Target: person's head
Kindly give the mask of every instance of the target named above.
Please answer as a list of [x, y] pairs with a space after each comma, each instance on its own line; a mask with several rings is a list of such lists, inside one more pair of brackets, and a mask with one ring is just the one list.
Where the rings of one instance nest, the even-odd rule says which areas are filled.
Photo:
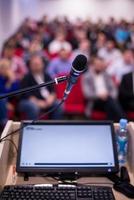
[[92, 69], [95, 71], [93, 72], [99, 73], [103, 72], [105, 68], [105, 64], [103, 59], [97, 56], [93, 58], [92, 61]]
[[41, 56], [37, 55], [33, 55], [30, 60], [30, 66], [29, 64], [31, 73], [35, 74], [39, 74], [43, 73], [44, 69], [44, 65], [43, 58]]
[[12, 59], [13, 55], [14, 57], [15, 51], [15, 46], [14, 45], [6, 44], [3, 49], [3, 57], [8, 59]]
[[61, 48], [59, 52], [59, 56], [61, 60], [68, 60], [68, 59], [70, 55], [70, 53], [71, 51], [66, 48]]
[[86, 39], [85, 39], [81, 41], [79, 45], [80, 50], [84, 52], [88, 52], [90, 49], [90, 41]]
[[106, 47], [108, 51], [112, 51], [115, 47], [115, 43], [114, 40], [108, 40], [106, 44]]
[[115, 18], [111, 17], [110, 17], [108, 22], [110, 26], [115, 24], [116, 22], [115, 23]]
[[23, 33], [20, 31], [19, 31], [15, 34], [15, 38], [17, 42], [21, 42], [23, 39]]
[[38, 32], [41, 34], [44, 34], [44, 23], [41, 21], [37, 23], [38, 28]]
[[41, 45], [39, 41], [35, 40], [33, 40], [30, 45], [29, 48], [29, 53], [33, 53], [41, 51], [42, 47], [41, 49]]
[[74, 33], [76, 38], [79, 42], [83, 40], [87, 39], [87, 34], [85, 30], [77, 29], [76, 29]]
[[133, 51], [130, 49], [126, 49], [123, 54], [124, 62], [128, 64], [134, 64], [134, 60]]
[[64, 42], [66, 37], [66, 36], [64, 31], [60, 31], [56, 33], [56, 40], [61, 41], [59, 42]]
[[9, 71], [11, 70], [10, 65], [10, 61], [8, 59], [4, 59], [4, 58], [0, 60], [0, 74], [1, 76], [6, 77]]
[[102, 32], [101, 31], [98, 35], [98, 42], [100, 42], [104, 44], [106, 41], [106, 35]]

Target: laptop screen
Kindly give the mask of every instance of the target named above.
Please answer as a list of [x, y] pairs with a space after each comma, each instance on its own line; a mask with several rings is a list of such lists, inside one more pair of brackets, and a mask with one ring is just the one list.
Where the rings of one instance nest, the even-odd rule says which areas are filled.
[[20, 144], [19, 161], [19, 169], [28, 170], [32, 169], [37, 170], [43, 170], [49, 172], [54, 171], [52, 172], [67, 171], [79, 171], [88, 170], [95, 171], [95, 169], [101, 172], [104, 170], [108, 172], [112, 172], [116, 168], [115, 149], [114, 140], [111, 126], [113, 125], [110, 123], [83, 123], [85, 122], [77, 123], [48, 123], [32, 124], [24, 127], [22, 132]]

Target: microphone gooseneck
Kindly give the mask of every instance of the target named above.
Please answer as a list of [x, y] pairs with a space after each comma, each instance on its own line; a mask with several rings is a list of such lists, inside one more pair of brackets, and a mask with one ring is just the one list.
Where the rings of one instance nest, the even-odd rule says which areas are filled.
[[63, 99], [66, 100], [72, 88], [77, 81], [80, 75], [84, 72], [85, 72], [85, 71], [87, 67], [87, 60], [86, 56], [85, 56], [81, 54], [77, 56], [76, 57], [73, 62], [72, 65], [72, 66], [68, 80], [67, 86], [64, 93]]
[[[68, 80], [68, 83], [66, 89], [64, 93], [63, 99], [59, 102], [59, 104], [54, 107], [53, 107], [48, 111], [43, 114], [43, 116], [42, 114], [38, 120], [34, 120], [32, 121], [28, 124], [25, 127], [30, 124], [35, 123], [39, 120], [43, 118], [47, 115], [57, 110], [64, 102], [67, 98], [73, 86], [77, 81], [78, 77], [86, 70], [87, 62], [87, 58], [83, 55], [78, 55], [74, 60], [72, 64], [72, 69], [71, 69], [69, 78], [65, 76], [61, 77], [59, 77], [56, 79], [47, 83], [42, 83], [44, 84], [37, 85], [27, 88], [23, 89], [13, 92], [10, 93], [2, 96], [0, 96], [0, 100], [1, 99], [18, 95], [33, 91], [42, 87], [51, 85], [56, 83], [57, 84], [64, 81]], [[6, 138], [19, 132], [22, 128], [22, 127], [20, 128], [15, 130], [10, 132], [10, 133], [0, 139], [0, 143], [6, 140]]]

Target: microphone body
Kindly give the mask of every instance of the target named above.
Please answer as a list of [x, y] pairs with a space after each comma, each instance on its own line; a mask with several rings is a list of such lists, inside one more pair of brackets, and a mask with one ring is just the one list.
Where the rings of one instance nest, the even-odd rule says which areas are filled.
[[81, 54], [77, 56], [74, 60], [72, 64], [72, 68], [70, 72], [70, 74], [68, 80], [67, 86], [64, 93], [63, 99], [66, 100], [71, 91], [71, 90], [81, 74], [86, 71], [87, 65], [87, 59], [83, 54], [82, 56]]

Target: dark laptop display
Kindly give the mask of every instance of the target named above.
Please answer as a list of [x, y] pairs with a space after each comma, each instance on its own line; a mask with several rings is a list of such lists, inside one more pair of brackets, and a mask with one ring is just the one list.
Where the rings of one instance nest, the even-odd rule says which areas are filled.
[[[66, 121], [60, 122], [47, 121], [42, 123], [31, 124], [23, 128], [20, 134], [19, 146], [19, 150], [17, 164], [17, 172], [31, 172], [54, 173], [61, 173], [73, 172], [81, 174], [94, 173], [98, 173], [100, 174], [118, 172], [118, 166], [116, 149], [116, 145], [112, 122], [64, 122]], [[26, 126], [26, 123], [23, 123], [22, 126]]]

